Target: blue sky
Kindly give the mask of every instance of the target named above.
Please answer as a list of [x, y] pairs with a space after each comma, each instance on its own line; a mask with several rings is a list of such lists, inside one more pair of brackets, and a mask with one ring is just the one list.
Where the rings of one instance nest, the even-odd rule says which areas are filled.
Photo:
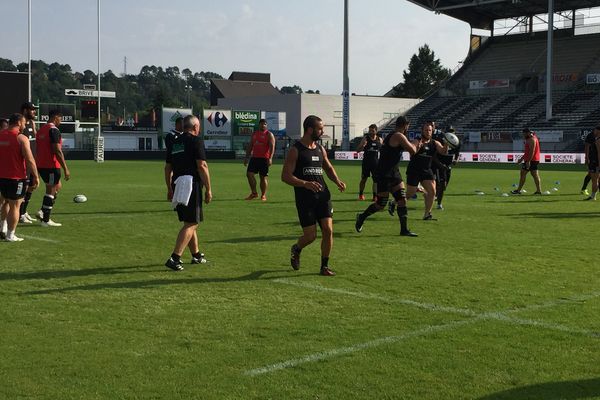
[[[339, 94], [342, 89], [343, 0], [259, 0], [249, 1], [227, 0], [218, 1], [190, 0], [101, 0], [101, 69], [122, 73], [124, 56], [128, 58], [127, 73], [138, 73], [143, 65], [188, 67], [193, 71], [212, 71], [227, 77], [233, 71], [270, 72], [273, 85], [280, 86], [297, 84], [304, 89], [319, 89], [324, 94]], [[402, 79], [402, 71], [407, 68], [410, 57], [426, 42], [447, 67], [454, 68], [467, 54], [470, 30], [467, 24], [442, 15], [435, 15], [404, 0], [350, 0], [350, 63], [349, 68], [351, 93], [381, 95]], [[52, 62], [67, 63], [76, 71], [97, 70], [96, 0], [32, 0], [32, 58]], [[1, 0], [3, 19], [3, 33], [0, 39], [0, 56], [18, 63], [27, 60], [27, 0]]]

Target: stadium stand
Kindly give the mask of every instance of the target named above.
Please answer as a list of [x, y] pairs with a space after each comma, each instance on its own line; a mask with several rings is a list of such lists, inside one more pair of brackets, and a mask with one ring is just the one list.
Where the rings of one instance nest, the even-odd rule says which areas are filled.
[[[573, 151], [582, 149], [581, 132], [600, 123], [600, 84], [592, 84], [585, 79], [591, 74], [600, 77], [600, 29], [591, 29], [597, 33], [578, 34], [574, 22], [571, 28], [558, 29], [555, 24], [552, 68], [552, 118], [546, 121], [546, 86], [547, 32], [523, 28], [525, 32], [484, 38], [478, 46], [472, 46], [472, 50], [459, 69], [435, 91], [406, 113], [415, 130], [428, 120], [435, 120], [438, 126], [452, 125], [461, 133], [473, 132], [501, 134], [512, 134], [515, 140], [519, 140], [519, 131], [526, 126], [538, 131], [559, 131], [563, 133], [563, 141], [559, 143], [545, 143], [541, 146], [547, 151]], [[429, 10], [446, 14], [470, 23], [472, 28], [489, 29], [494, 26], [494, 20], [524, 16], [533, 20], [535, 15], [544, 14], [547, 3], [534, 0], [525, 0], [520, 4], [498, 1], [487, 4], [464, 3], [460, 0], [440, 0], [436, 9], [426, 0], [410, 0]], [[600, 1], [557, 0], [555, 11], [568, 10], [574, 15], [577, 8], [600, 6]], [[466, 149], [478, 149], [478, 143], [467, 143]], [[389, 125], [380, 131], [386, 133], [392, 130]], [[505, 144], [498, 143], [498, 150], [506, 149]]]

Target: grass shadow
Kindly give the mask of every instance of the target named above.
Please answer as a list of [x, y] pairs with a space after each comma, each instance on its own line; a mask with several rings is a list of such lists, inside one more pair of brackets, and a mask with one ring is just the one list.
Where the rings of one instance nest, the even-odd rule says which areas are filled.
[[[290, 277], [290, 273], [293, 273], [292, 277], [312, 275], [318, 275], [318, 271], [311, 273], [299, 273], [293, 270], [278, 269], [274, 270], [257, 270], [241, 276], [228, 278], [223, 277], [207, 278], [160, 279], [124, 282], [103, 283], [75, 286], [64, 288], [47, 289], [25, 292], [21, 294], [26, 295], [35, 295], [59, 293], [65, 293], [73, 291], [89, 291], [109, 289], [138, 289], [155, 288], [160, 286], [186, 284], [186, 285], [195, 284], [227, 283], [234, 282], [241, 282], [261, 280], [270, 280], [279, 279], [283, 277]], [[181, 274], [168, 270], [164, 271], [168, 274]], [[278, 273], [274, 276], [263, 277], [265, 274]]]
[[49, 270], [41, 271], [19, 272], [4, 272], [0, 273], [0, 281], [11, 281], [34, 280], [41, 279], [45, 280], [87, 276], [100, 275], [109, 275], [128, 274], [134, 272], [149, 272], [156, 271], [156, 264], [148, 264], [150, 265], [128, 266], [104, 267], [87, 269], [71, 270]]
[[520, 218], [534, 218], [557, 219], [568, 219], [585, 218], [589, 218], [600, 217], [600, 212], [568, 212], [562, 213], [552, 212], [548, 213], [536, 212], [531, 212], [529, 213], [507, 214], [500, 215], [505, 217]]
[[520, 400], [533, 399], [556, 400], [563, 400], [588, 399], [600, 397], [600, 378], [593, 378], [591, 379], [566, 381], [560, 382], [551, 382], [526, 386], [495, 393], [478, 398], [477, 400]]

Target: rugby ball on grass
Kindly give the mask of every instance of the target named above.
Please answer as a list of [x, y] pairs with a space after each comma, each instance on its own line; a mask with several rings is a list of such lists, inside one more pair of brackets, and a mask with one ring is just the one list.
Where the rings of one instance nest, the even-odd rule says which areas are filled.
[[74, 202], [77, 203], [83, 203], [87, 201], [87, 197], [86, 196], [82, 194], [77, 194], [73, 199]]
[[454, 132], [447, 131], [449, 132], [443, 132], [443, 136], [446, 141], [451, 148], [455, 148], [459, 146], [460, 142], [459, 138], [458, 138]]

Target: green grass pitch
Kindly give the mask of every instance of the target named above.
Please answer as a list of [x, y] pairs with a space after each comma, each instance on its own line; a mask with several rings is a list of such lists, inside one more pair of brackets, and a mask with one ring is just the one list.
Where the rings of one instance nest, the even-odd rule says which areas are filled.
[[[584, 167], [542, 166], [543, 189], [552, 194], [536, 198], [530, 176], [527, 195], [502, 197], [518, 179], [517, 166], [457, 166], [441, 212], [433, 209], [438, 221], [422, 221], [422, 199], [409, 202], [410, 228], [419, 234], [419, 238], [400, 238], [398, 219], [383, 212], [368, 219], [361, 234], [354, 232], [354, 216], [369, 204], [357, 200], [359, 163], [335, 163], [339, 175], [349, 186], [342, 195], [332, 183], [335, 242], [329, 266], [339, 274], [332, 278], [319, 276], [319, 242], [303, 250], [300, 271], [289, 268], [289, 249], [300, 233], [293, 201], [293, 189], [280, 181], [281, 163], [272, 167], [268, 202], [241, 200], [249, 193], [242, 162], [210, 162], [214, 201], [205, 208], [205, 221], [199, 228], [200, 245], [210, 264], [191, 266], [189, 252], [184, 255], [185, 271], [177, 274], [162, 266], [171, 252], [180, 224], [165, 197], [162, 162], [70, 162], [72, 180], [65, 183], [52, 216], [63, 227], [18, 226], [17, 234], [27, 237], [22, 243], [0, 243], [0, 399], [582, 399], [600, 399], [600, 268], [597, 237], [600, 230], [600, 202], [584, 202], [579, 193]], [[42, 192], [36, 190], [30, 206], [31, 215], [39, 209]], [[82, 192], [89, 200], [75, 205], [71, 198]]]

